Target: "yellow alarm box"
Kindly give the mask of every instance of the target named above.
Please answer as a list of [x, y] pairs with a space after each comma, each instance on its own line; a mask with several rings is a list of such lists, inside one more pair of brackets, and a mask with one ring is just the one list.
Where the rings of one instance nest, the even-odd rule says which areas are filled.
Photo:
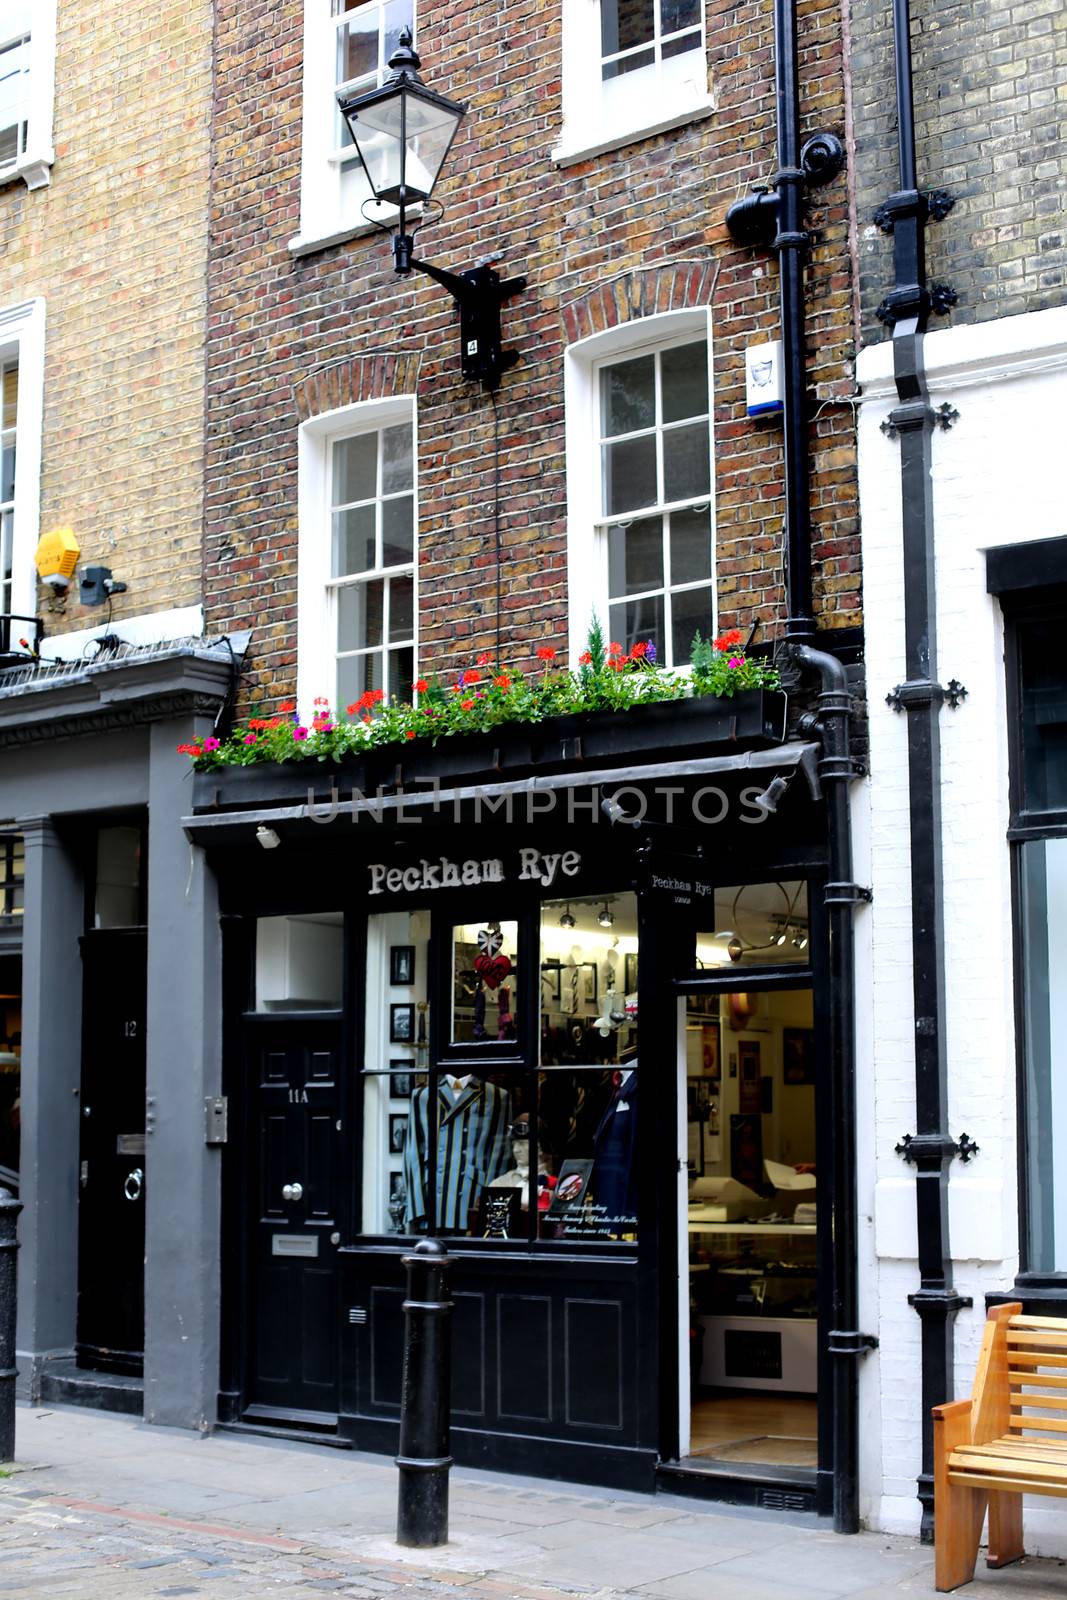
[[59, 590], [66, 590], [75, 571], [80, 551], [80, 544], [71, 528], [58, 528], [46, 533], [40, 538], [35, 554], [35, 564], [41, 582]]

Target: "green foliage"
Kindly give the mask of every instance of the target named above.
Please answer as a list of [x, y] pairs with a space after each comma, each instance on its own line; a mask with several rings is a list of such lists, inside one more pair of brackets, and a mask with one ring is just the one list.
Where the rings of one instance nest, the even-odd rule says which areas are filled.
[[623, 711], [700, 694], [728, 698], [741, 689], [778, 688], [778, 672], [762, 659], [747, 659], [740, 650], [740, 632], [709, 642], [695, 638], [690, 672], [659, 668], [651, 642], [637, 642], [628, 654], [614, 641], [605, 648], [601, 627], [594, 614], [577, 672], [556, 664], [556, 650], [542, 645], [531, 668], [494, 671], [488, 654], [479, 657], [476, 665], [457, 666], [454, 679], [418, 679], [412, 686], [415, 702], [385, 701], [380, 690], [369, 691], [342, 713], [333, 711], [325, 700], [316, 700], [310, 720], [302, 723], [293, 702], [282, 702], [278, 712], [265, 717], [257, 710], [224, 741], [209, 737], [177, 748], [194, 759], [197, 770], [308, 760], [339, 763], [348, 754], [425, 739], [435, 744], [442, 738], [489, 731], [503, 725], [537, 723], [551, 717], [604, 710]]

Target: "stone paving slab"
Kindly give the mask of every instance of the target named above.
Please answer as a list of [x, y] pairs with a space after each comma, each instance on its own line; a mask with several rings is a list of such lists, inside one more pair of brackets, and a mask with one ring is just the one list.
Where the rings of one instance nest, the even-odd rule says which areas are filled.
[[[64, 1408], [20, 1410], [18, 1416], [18, 1468], [0, 1481], [0, 1600], [254, 1600], [340, 1596], [348, 1600], [718, 1600], [904, 1600], [932, 1596], [932, 1554], [913, 1540], [866, 1534], [843, 1540], [812, 1519], [709, 1507], [687, 1500], [590, 1489], [456, 1469], [452, 1477], [451, 1543], [435, 1551], [405, 1551], [394, 1545], [396, 1470], [383, 1458], [220, 1433], [204, 1437], [146, 1426], [137, 1419]], [[980, 1568], [968, 1595], [977, 1600], [1067, 1600], [1067, 1564], [1030, 1561], [995, 1574]]]

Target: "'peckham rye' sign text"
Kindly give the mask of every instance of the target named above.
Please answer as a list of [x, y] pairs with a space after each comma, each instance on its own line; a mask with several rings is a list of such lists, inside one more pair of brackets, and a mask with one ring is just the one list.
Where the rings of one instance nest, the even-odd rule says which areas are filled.
[[[468, 859], [458, 862], [442, 856], [433, 861], [423, 859], [416, 865], [397, 867], [379, 863], [369, 864], [370, 881], [369, 894], [413, 892], [505, 882], [504, 864], [500, 859]], [[522, 848], [519, 852], [518, 880], [535, 881], [546, 887], [551, 886], [558, 876], [575, 877], [581, 869], [581, 855], [575, 851], [545, 853], [533, 848]]]

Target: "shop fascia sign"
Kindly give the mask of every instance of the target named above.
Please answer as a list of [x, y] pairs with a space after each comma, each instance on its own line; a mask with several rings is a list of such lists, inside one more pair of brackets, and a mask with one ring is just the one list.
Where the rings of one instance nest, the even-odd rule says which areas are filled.
[[[431, 860], [423, 858], [417, 864], [401, 867], [378, 863], [368, 864], [370, 878], [369, 895], [406, 892], [413, 893], [504, 882], [508, 881], [503, 861], [498, 858], [470, 858], [456, 861], [442, 855]], [[562, 878], [574, 878], [580, 871], [582, 858], [578, 851], [545, 852], [532, 848], [521, 848], [515, 880], [535, 882], [547, 888]]]

